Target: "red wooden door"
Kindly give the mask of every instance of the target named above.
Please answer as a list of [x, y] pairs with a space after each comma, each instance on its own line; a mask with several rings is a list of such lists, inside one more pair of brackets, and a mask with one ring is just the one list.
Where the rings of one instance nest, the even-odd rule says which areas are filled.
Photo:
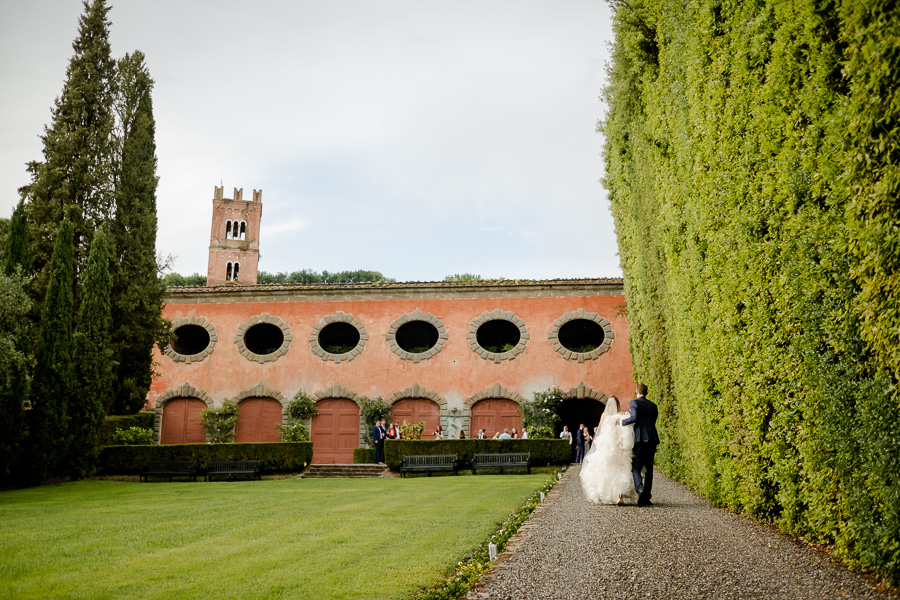
[[177, 398], [164, 403], [160, 437], [160, 444], [206, 443], [206, 434], [200, 423], [200, 412], [208, 407], [204, 402], [195, 398]]
[[238, 413], [239, 419], [235, 427], [235, 442], [281, 442], [281, 433], [274, 425], [282, 423], [282, 415], [283, 409], [281, 403], [271, 398], [247, 398], [238, 404]]
[[516, 402], [508, 399], [495, 398], [483, 400], [475, 404], [472, 409], [472, 426], [471, 436], [475, 437], [480, 429], [484, 428], [488, 438], [493, 437], [494, 433], [498, 432], [502, 433], [507, 428], [512, 435], [512, 429], [516, 428], [521, 436], [522, 418], [518, 412], [519, 406]]
[[353, 460], [353, 450], [358, 447], [360, 435], [360, 416], [358, 404], [350, 400], [335, 398], [321, 400], [316, 403], [318, 414], [311, 419], [311, 437], [313, 444], [313, 463], [320, 464], [351, 464]]
[[401, 400], [393, 404], [391, 408], [391, 422], [397, 421], [402, 424], [404, 420], [412, 423], [425, 422], [422, 439], [435, 439], [433, 434], [440, 421], [440, 407], [433, 401], [423, 398], [412, 398]]

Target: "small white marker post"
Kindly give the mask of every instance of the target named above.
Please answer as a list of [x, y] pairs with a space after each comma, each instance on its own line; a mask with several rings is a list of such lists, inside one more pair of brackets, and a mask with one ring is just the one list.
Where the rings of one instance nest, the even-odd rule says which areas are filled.
[[495, 543], [491, 542], [489, 544], [489, 559], [494, 562], [497, 558], [497, 546]]
[[540, 498], [541, 502], [543, 502], [545, 497], [545, 495], [543, 491], [541, 491], [540, 494]]

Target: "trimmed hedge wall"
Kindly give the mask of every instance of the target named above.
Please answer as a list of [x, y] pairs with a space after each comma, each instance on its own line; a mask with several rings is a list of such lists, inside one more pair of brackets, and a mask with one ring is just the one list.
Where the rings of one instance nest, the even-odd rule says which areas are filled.
[[559, 439], [497, 440], [488, 440], [469, 439], [465, 440], [387, 440], [385, 444], [385, 462], [391, 470], [399, 470], [404, 455], [458, 454], [463, 466], [471, 466], [473, 455], [477, 453], [531, 452], [531, 466], [539, 466], [569, 464], [571, 460], [571, 450], [568, 441]]
[[261, 472], [265, 474], [284, 472], [302, 472], [311, 461], [313, 449], [311, 442], [281, 442], [274, 443], [196, 444], [152, 445], [148, 446], [108, 446], [101, 449], [98, 461], [98, 470], [100, 474], [109, 475], [138, 474], [145, 471], [151, 461], [197, 461], [199, 470], [203, 473], [213, 460], [261, 460]]
[[660, 406], [661, 445], [657, 456], [661, 468], [718, 504], [777, 525], [784, 531], [834, 546], [837, 555], [854, 567], [872, 570], [894, 586], [900, 581], [900, 316], [900, 4], [883, 0], [844, 0], [840, 2], [637, 0], [613, 3], [615, 40], [606, 97], [608, 112], [604, 123], [606, 175], [623, 268], [634, 372]]
[[374, 463], [374, 455], [375, 451], [374, 448], [354, 448], [353, 459], [354, 464], [361, 464]]
[[122, 416], [109, 416], [105, 417], [99, 434], [98, 441], [98, 446], [105, 446], [111, 444], [112, 435], [118, 430], [126, 430], [132, 427], [137, 427], [153, 429], [155, 413], [148, 411], [142, 411], [135, 414]]

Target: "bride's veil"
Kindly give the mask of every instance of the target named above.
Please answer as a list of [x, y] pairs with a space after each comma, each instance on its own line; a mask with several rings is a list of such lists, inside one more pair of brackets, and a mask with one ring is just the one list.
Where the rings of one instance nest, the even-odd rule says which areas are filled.
[[598, 438], [601, 436], [604, 423], [613, 423], [612, 420], [619, 411], [619, 405], [618, 400], [615, 396], [611, 396], [607, 401], [599, 423], [594, 431], [595, 439], [585, 457], [586, 458], [597, 450], [600, 446]]

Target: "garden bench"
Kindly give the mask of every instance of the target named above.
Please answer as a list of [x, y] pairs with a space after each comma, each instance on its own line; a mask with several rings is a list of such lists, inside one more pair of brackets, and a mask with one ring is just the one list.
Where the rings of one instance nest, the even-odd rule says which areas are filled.
[[148, 481], [148, 476], [168, 477], [168, 481], [171, 482], [173, 476], [179, 476], [190, 477], [192, 481], [196, 481], [197, 461], [151, 461], [146, 471], [140, 474], [139, 481]]
[[448, 471], [452, 470], [458, 476], [458, 454], [438, 454], [436, 455], [407, 455], [403, 456], [401, 467], [400, 466], [401, 478], [405, 472], [427, 472], [429, 477], [433, 471]]
[[514, 452], [512, 453], [480, 453], [474, 455], [472, 465], [472, 472], [474, 476], [477, 469], [499, 469], [502, 474], [504, 469], [517, 468], [525, 468], [530, 475], [530, 452]]
[[211, 481], [213, 475], [219, 475], [232, 477], [236, 475], [248, 475], [255, 476], [257, 480], [261, 479], [260, 472], [261, 460], [238, 460], [236, 461], [212, 461], [206, 475], [207, 481]]

